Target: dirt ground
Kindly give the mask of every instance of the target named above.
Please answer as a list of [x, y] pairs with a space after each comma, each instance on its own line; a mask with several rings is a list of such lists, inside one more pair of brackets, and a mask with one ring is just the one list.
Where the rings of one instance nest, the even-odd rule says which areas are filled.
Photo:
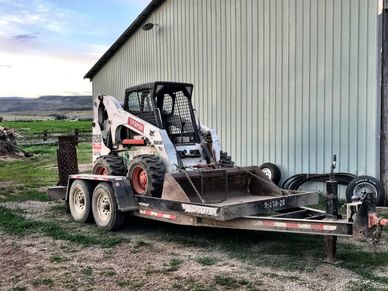
[[[87, 247], [69, 241], [57, 240], [37, 234], [18, 237], [0, 233], [0, 290], [161, 290], [312, 290], [340, 290], [349, 289], [353, 283], [361, 280], [360, 276], [335, 264], [327, 264], [320, 262], [314, 265], [314, 269], [288, 268], [276, 268], [253, 264], [249, 260], [233, 257], [224, 252], [218, 247], [219, 241], [212, 236], [202, 235], [199, 231], [194, 232], [192, 241], [183, 243], [178, 239], [187, 235], [187, 229], [182, 228], [172, 231], [173, 226], [169, 226], [164, 230], [172, 235], [169, 240], [163, 237], [163, 231], [153, 231], [160, 223], [155, 223], [145, 220], [129, 218], [128, 227], [114, 234], [124, 241], [110, 249], [97, 246]], [[26, 217], [37, 221], [45, 219], [50, 215], [57, 216], [63, 224], [72, 223], [70, 215], [61, 211], [61, 203], [55, 202], [26, 201], [28, 202], [7, 202], [5, 206], [11, 209], [17, 209]], [[365, 281], [371, 287], [384, 288], [388, 286]], [[91, 225], [86, 227], [95, 231], [95, 226]], [[256, 243], [261, 244], [259, 234]], [[359, 246], [369, 248], [361, 242]], [[305, 259], [301, 253], [300, 260]], [[276, 236], [269, 239], [277, 240]], [[53, 208], [60, 209], [53, 212]], [[387, 251], [387, 246], [382, 247]], [[248, 255], [251, 250], [247, 250]]]

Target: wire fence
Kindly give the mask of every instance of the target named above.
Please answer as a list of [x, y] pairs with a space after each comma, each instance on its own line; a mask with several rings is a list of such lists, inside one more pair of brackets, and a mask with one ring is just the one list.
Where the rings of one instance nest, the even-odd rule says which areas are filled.
[[92, 130], [83, 130], [75, 129], [72, 131], [52, 131], [45, 129], [44, 131], [23, 134], [22, 136], [17, 138], [17, 144], [20, 145], [32, 146], [33, 145], [56, 145], [58, 142], [58, 137], [63, 136], [74, 136], [76, 144], [86, 142], [91, 142], [92, 138]]

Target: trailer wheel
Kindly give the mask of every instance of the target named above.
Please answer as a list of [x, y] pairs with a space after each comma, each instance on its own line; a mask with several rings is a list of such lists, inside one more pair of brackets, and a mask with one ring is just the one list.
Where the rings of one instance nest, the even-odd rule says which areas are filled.
[[224, 168], [230, 168], [234, 167], [234, 163], [231, 158], [231, 156], [228, 156], [227, 152], [225, 152], [221, 151], [220, 154], [220, 162], [219, 162], [221, 167]]
[[279, 184], [281, 178], [281, 174], [280, 170], [275, 164], [271, 163], [265, 163], [261, 165], [260, 164], [259, 168], [274, 184], [278, 185], [278, 182]]
[[346, 189], [346, 197], [348, 202], [362, 199], [366, 194], [371, 193], [375, 194], [376, 200], [376, 205], [383, 205], [385, 197], [385, 192], [383, 187], [380, 181], [370, 176], [363, 175], [365, 176], [359, 176], [353, 179], [348, 185]]
[[130, 163], [128, 172], [133, 190], [136, 194], [156, 197], [160, 197], [162, 192], [163, 187], [164, 177], [166, 170], [164, 165], [160, 158], [153, 155], [142, 155], [134, 158]]
[[125, 217], [124, 213], [118, 210], [117, 205], [115, 198], [114, 192], [110, 184], [104, 182], [99, 184], [98, 184], [94, 190], [92, 198], [92, 210], [93, 216], [97, 226], [101, 229], [108, 231], [112, 230], [116, 230], [122, 227]]
[[102, 156], [97, 159], [93, 168], [93, 174], [102, 175], [124, 176], [126, 175], [126, 167], [125, 169], [123, 158], [118, 156]]
[[75, 180], [72, 184], [70, 188], [69, 195], [68, 203], [70, 212], [74, 220], [81, 223], [92, 222], [93, 218], [91, 211], [91, 198], [92, 190], [89, 184], [84, 181], [79, 180]]

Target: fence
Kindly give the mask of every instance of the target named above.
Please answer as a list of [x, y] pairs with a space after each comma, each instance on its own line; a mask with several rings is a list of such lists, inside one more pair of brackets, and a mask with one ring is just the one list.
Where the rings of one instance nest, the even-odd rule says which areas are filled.
[[58, 142], [58, 136], [65, 136], [74, 135], [76, 144], [84, 142], [91, 142], [92, 136], [92, 130], [83, 130], [75, 129], [72, 131], [50, 131], [46, 129], [40, 132], [28, 133], [24, 134], [19, 138], [17, 140], [18, 145], [56, 145]]

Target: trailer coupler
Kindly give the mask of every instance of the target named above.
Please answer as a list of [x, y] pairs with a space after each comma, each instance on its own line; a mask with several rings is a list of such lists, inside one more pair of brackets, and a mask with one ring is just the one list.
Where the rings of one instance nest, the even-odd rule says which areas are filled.
[[383, 227], [388, 224], [388, 219], [381, 218], [377, 216], [376, 209], [376, 198], [372, 193], [368, 193], [361, 202], [348, 203], [348, 220], [353, 220], [353, 236], [357, 239], [364, 239], [370, 237], [372, 237], [376, 243], [380, 236], [375, 234], [380, 234]]

